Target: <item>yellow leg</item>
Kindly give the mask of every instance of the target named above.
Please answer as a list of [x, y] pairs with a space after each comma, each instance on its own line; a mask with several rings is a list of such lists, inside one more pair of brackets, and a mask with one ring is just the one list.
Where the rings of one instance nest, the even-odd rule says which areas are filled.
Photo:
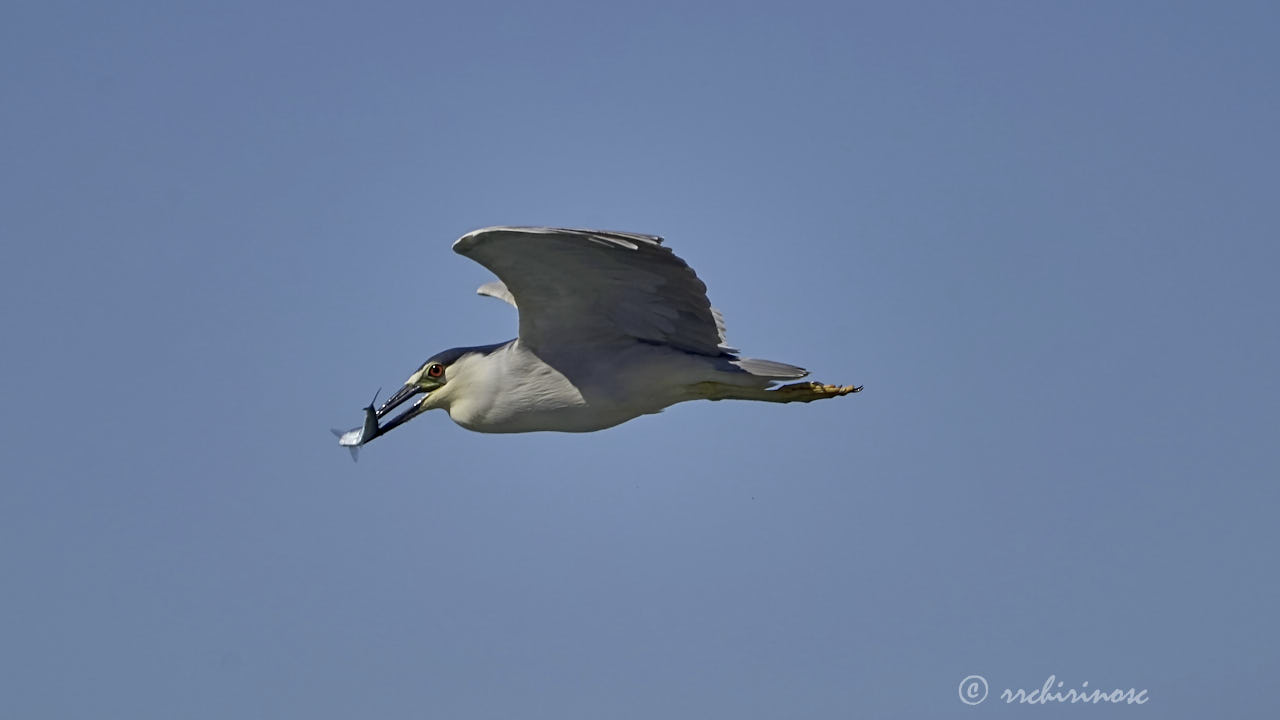
[[820, 399], [830, 398], [860, 392], [863, 386], [841, 386], [829, 385], [813, 382], [801, 382], [782, 386], [772, 390], [748, 388], [713, 382], [706, 382], [690, 386], [690, 399], [701, 398], [712, 400], [735, 399], [783, 403], [798, 402], [809, 402]]
[[830, 385], [814, 382], [800, 382], [782, 386], [768, 392], [785, 396], [777, 401], [782, 402], [810, 402], [814, 400], [837, 397], [859, 392], [864, 388], [860, 386], [840, 386]]

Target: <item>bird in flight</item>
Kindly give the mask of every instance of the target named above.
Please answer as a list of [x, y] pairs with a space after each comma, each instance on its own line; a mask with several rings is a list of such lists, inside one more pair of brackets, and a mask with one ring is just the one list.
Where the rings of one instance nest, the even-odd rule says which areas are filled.
[[[544, 431], [587, 432], [605, 429], [683, 401], [736, 399], [784, 403], [810, 401], [860, 392], [862, 387], [800, 382], [774, 387], [780, 382], [806, 377], [808, 371], [785, 363], [740, 357], [737, 350], [727, 345], [722, 315], [710, 305], [705, 287], [691, 268], [655, 236], [611, 231], [533, 227], [489, 227], [466, 234], [453, 244], [454, 251], [490, 269], [499, 279], [479, 287], [478, 293], [503, 300], [519, 310], [518, 338], [490, 345], [454, 348], [440, 352], [418, 365], [406, 382], [375, 411], [369, 406], [364, 426], [340, 435], [340, 444], [355, 448], [434, 408], [443, 408], [459, 426], [478, 432], [501, 433]], [[407, 409], [382, 422], [391, 411], [408, 403]]]

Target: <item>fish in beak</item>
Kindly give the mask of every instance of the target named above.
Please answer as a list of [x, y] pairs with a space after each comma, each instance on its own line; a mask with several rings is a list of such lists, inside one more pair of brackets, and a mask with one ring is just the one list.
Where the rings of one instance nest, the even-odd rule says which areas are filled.
[[339, 438], [339, 444], [349, 448], [354, 462], [358, 460], [358, 448], [382, 434], [383, 428], [379, 427], [377, 413], [374, 409], [378, 392], [369, 405], [364, 408], [365, 417], [362, 425], [346, 432], [336, 429], [330, 431]]

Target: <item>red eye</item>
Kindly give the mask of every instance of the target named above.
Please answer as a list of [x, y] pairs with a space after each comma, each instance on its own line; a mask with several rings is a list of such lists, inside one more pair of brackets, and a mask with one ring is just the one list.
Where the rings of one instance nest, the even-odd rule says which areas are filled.
[[432, 364], [427, 371], [427, 376], [434, 378], [438, 378], [443, 375], [444, 369], [442, 365], [438, 364]]

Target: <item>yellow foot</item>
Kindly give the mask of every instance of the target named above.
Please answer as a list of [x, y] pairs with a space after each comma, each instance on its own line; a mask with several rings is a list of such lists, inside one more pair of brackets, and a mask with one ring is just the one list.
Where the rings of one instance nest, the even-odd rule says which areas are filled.
[[859, 392], [864, 388], [860, 386], [842, 386], [828, 385], [815, 382], [801, 382], [787, 385], [768, 391], [788, 396], [782, 401], [787, 402], [810, 402], [814, 400], [835, 397]]

